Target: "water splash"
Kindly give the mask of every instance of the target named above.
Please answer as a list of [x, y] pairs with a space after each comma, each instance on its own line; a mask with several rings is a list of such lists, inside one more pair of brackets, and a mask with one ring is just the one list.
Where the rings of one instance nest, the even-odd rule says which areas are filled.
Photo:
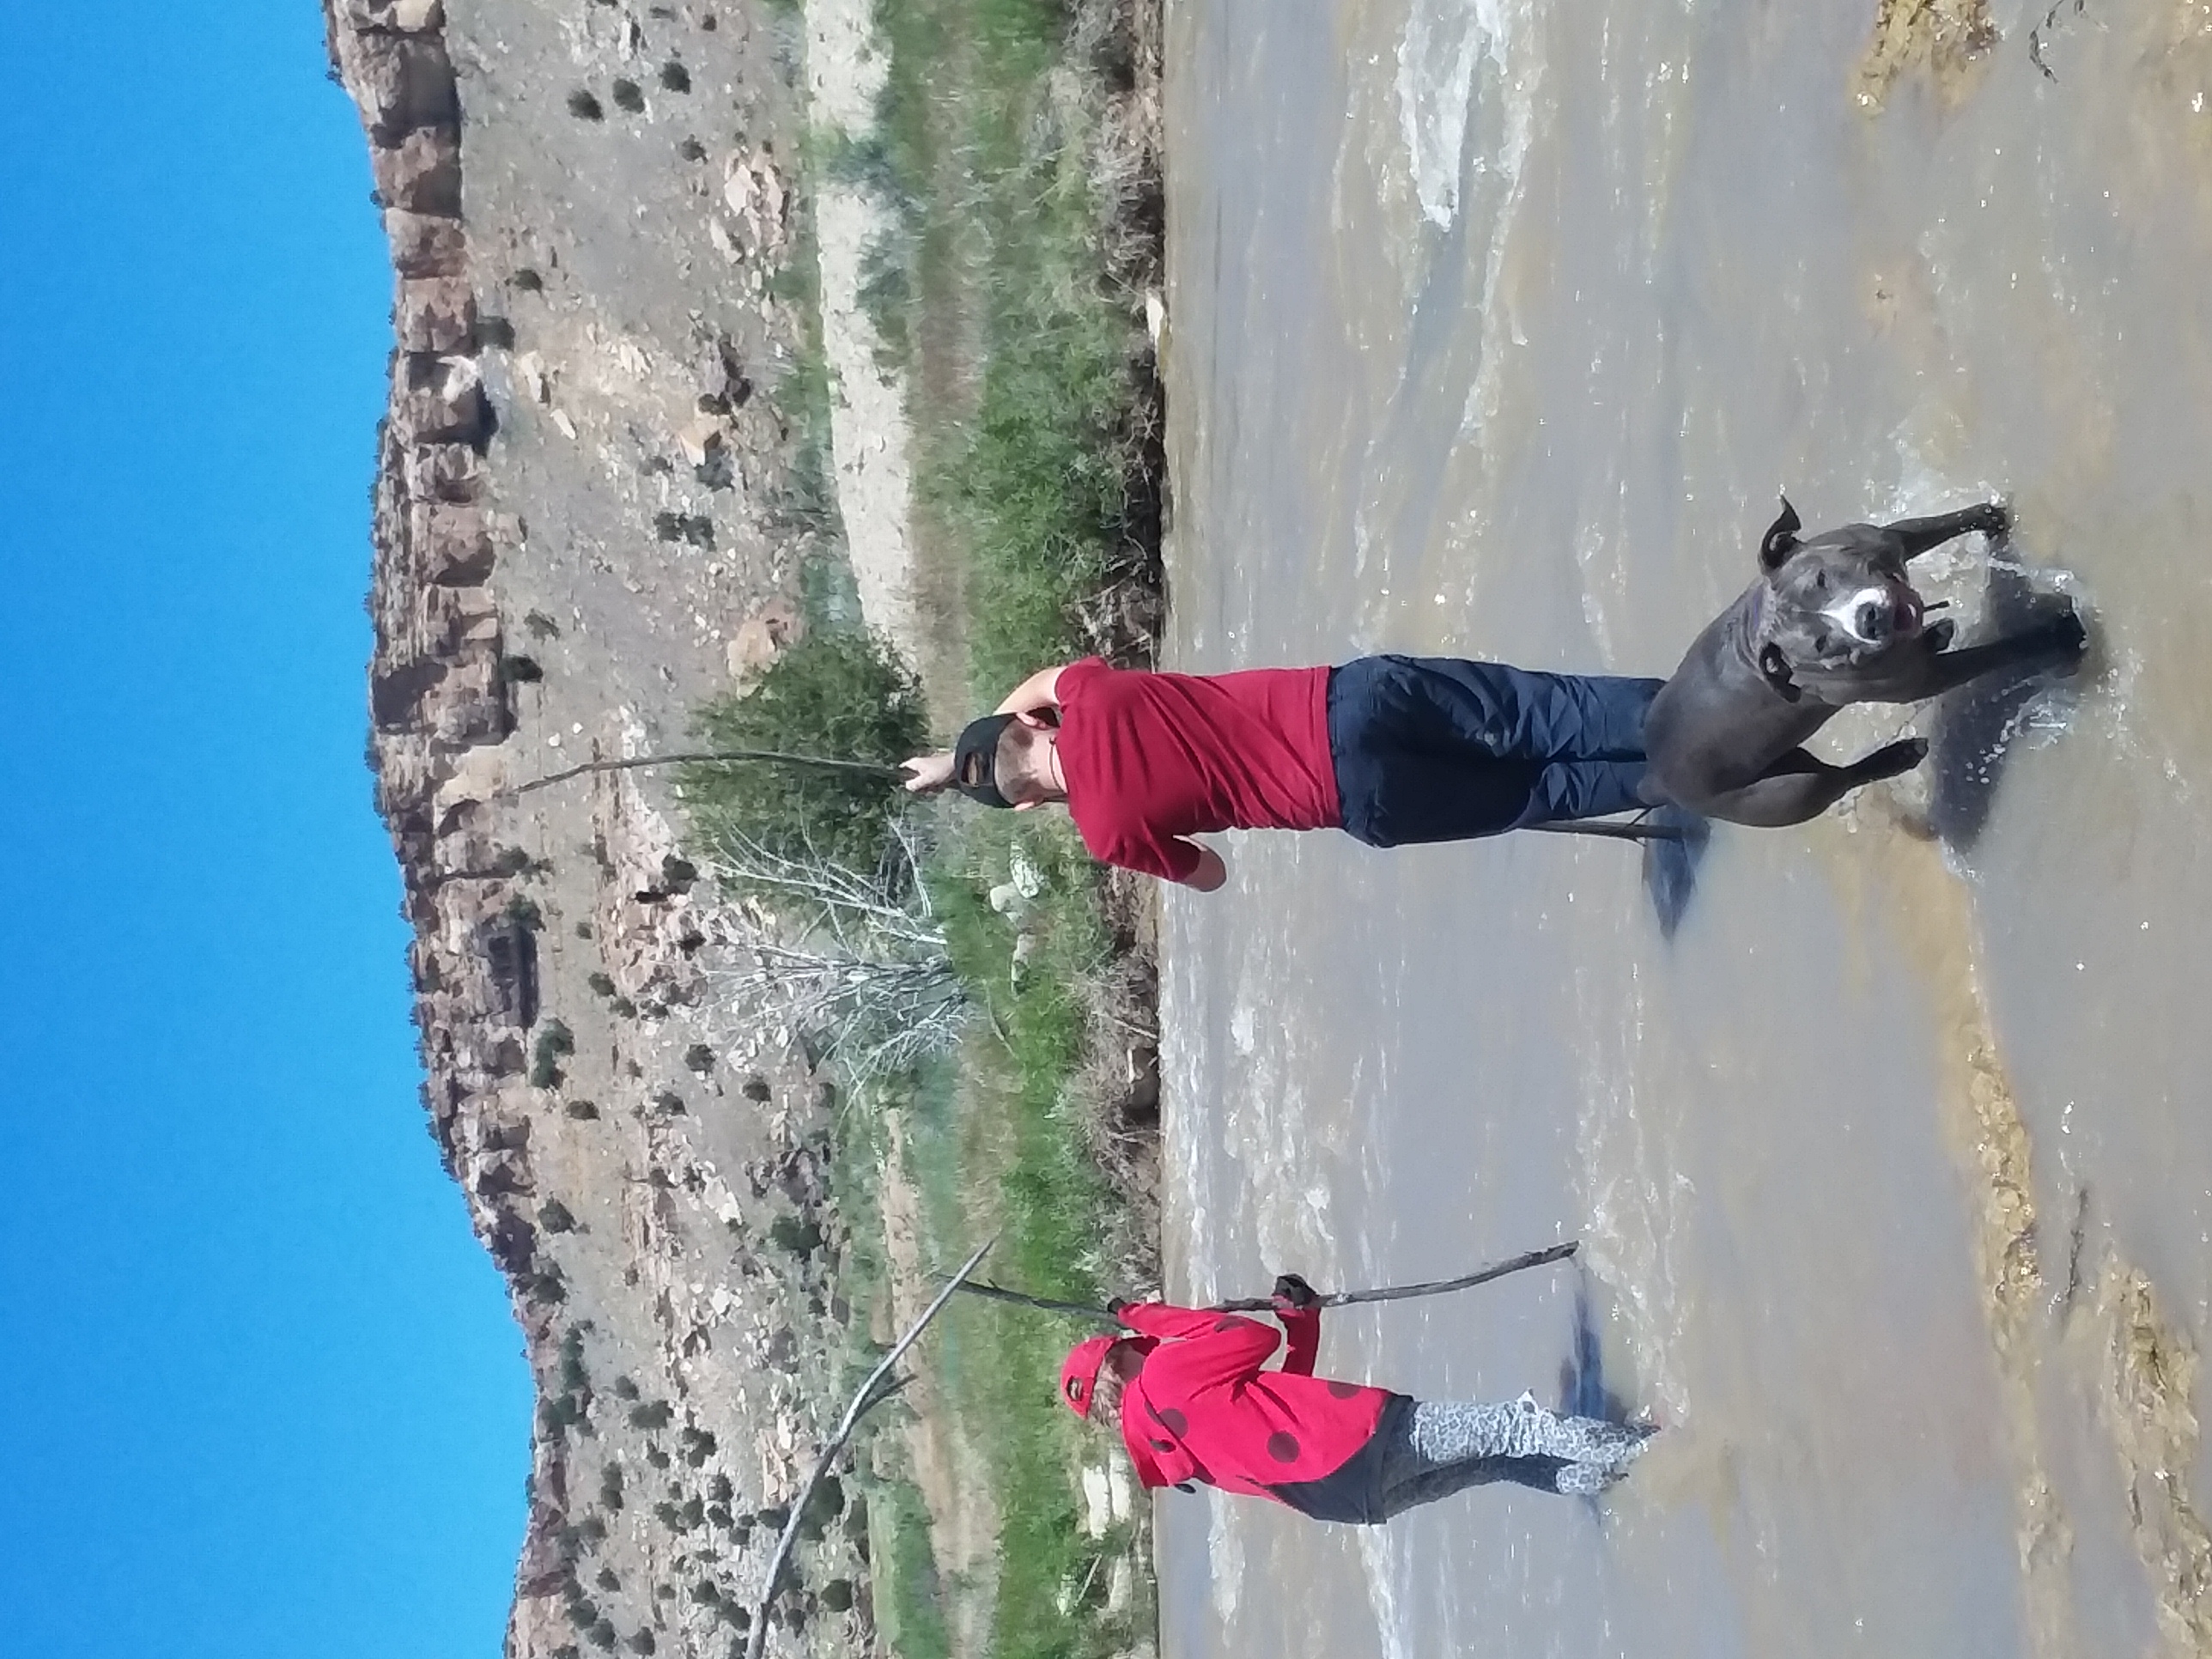
[[[1534, 102], [1542, 70], [1529, 5], [1503, 0], [1415, 0], [1398, 48], [1396, 82], [1401, 130], [1415, 195], [1425, 220], [1440, 228], [1449, 228], [1460, 215], [1462, 173], [1497, 173], [1510, 187], [1517, 182], [1534, 125]], [[1486, 57], [1496, 68], [1504, 98], [1501, 140], [1492, 154], [1468, 158], [1468, 147], [1477, 106], [1481, 65]]]
[[1360, 1528], [1357, 1539], [1369, 1601], [1384, 1659], [1411, 1659], [1413, 1650], [1404, 1591], [1410, 1588], [1412, 1566], [1405, 1531], [1385, 1527]]
[[1641, 972], [1632, 966], [1626, 988], [1616, 982], [1612, 970], [1583, 968], [1575, 975], [1574, 994], [1582, 1028], [1593, 1035], [1580, 1054], [1582, 1103], [1577, 1125], [1579, 1198], [1587, 1218], [1583, 1256], [1588, 1268], [1613, 1291], [1638, 1373], [1673, 1418], [1687, 1416], [1691, 1404], [1686, 1373], [1674, 1348], [1681, 1322], [1674, 1251], [1685, 1232], [1695, 1190], [1668, 1153], [1663, 1130], [1639, 1102], [1635, 1074], [1645, 1031], [1645, 990]]

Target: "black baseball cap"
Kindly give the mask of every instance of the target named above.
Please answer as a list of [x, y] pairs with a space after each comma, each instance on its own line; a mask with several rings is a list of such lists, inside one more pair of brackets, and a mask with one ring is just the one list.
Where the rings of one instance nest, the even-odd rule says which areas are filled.
[[954, 752], [953, 786], [972, 799], [988, 806], [1008, 808], [1014, 805], [1003, 795], [995, 781], [995, 763], [1000, 738], [1016, 717], [1007, 713], [981, 717], [972, 721], [960, 732]]

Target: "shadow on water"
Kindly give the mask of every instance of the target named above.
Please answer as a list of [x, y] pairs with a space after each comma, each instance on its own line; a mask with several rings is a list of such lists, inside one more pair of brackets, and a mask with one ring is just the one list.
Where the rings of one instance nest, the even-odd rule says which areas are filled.
[[1693, 896], [1698, 873], [1711, 838], [1712, 821], [1671, 805], [1655, 809], [1641, 821], [1647, 826], [1680, 830], [1680, 838], [1644, 842], [1642, 878], [1664, 939], [1671, 940]]
[[[1590, 1282], [1587, 1269], [1579, 1269], [1575, 1296], [1571, 1352], [1559, 1369], [1559, 1412], [1563, 1414], [1593, 1418], [1613, 1423], [1626, 1423], [1632, 1415], [1626, 1401], [1608, 1385], [1591, 1304]], [[1595, 1513], [1601, 1510], [1597, 1495], [1586, 1493], [1581, 1501]]]
[[[1939, 706], [1929, 738], [1932, 781], [1928, 813], [1929, 827], [1952, 849], [1962, 853], [1971, 850], [1986, 828], [2011, 742], [2023, 730], [2031, 705], [2055, 683], [2048, 670], [1999, 673], [1949, 693]], [[2019, 567], [1992, 562], [1988, 569], [1985, 611], [1990, 637], [2026, 632], [2067, 613], [2073, 603], [2063, 593], [2038, 591]]]
[[1560, 1412], [1618, 1423], [1629, 1421], [1628, 1403], [1607, 1385], [1591, 1303], [1587, 1271], [1579, 1274], [1575, 1296], [1571, 1352], [1559, 1370]]

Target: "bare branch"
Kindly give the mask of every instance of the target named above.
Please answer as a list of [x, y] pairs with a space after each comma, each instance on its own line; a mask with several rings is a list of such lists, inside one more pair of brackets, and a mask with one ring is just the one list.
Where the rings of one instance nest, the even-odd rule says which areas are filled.
[[762, 750], [720, 750], [590, 761], [498, 791], [501, 796], [517, 796], [586, 775], [633, 769], [673, 763], [768, 763], [850, 772], [889, 781], [903, 779], [907, 775], [901, 767]]
[[977, 1249], [911, 1325], [856, 1390], [840, 1424], [824, 1446], [810, 1476], [797, 1493], [769, 1563], [747, 1642], [746, 1659], [761, 1659], [766, 1643], [769, 1611], [812, 1494], [867, 1412], [899, 1391], [903, 1381], [884, 1389], [878, 1387], [995, 1243], [995, 1236]]
[[793, 857], [739, 835], [724, 836], [707, 872], [730, 886], [775, 895], [805, 920], [795, 938], [753, 944], [750, 968], [715, 974], [718, 988], [733, 1000], [760, 997], [777, 1004], [789, 1022], [820, 1038], [854, 1085], [864, 1085], [956, 1047], [972, 1010], [968, 992], [951, 969], [946, 938], [914, 872], [920, 851], [911, 826], [896, 823], [883, 862], [872, 872], [856, 871], [808, 850]]

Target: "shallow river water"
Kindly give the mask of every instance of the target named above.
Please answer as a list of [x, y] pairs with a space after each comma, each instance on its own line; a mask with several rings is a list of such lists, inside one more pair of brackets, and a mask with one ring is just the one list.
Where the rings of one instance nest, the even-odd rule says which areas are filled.
[[2009, 497], [2020, 527], [1998, 568], [1973, 538], [1935, 559], [1923, 587], [1972, 626], [2063, 593], [2089, 613], [2095, 653], [2071, 685], [1838, 720], [1815, 746], [1852, 753], [1911, 722], [1938, 747], [1923, 773], [1796, 831], [1718, 831], [1669, 939], [1632, 848], [1536, 836], [1383, 854], [1332, 835], [1228, 836], [1229, 890], [1168, 897], [1164, 925], [1170, 1285], [1191, 1297], [1251, 1292], [1288, 1267], [1327, 1287], [1435, 1277], [1568, 1236], [1582, 1261], [1442, 1300], [1333, 1317], [1322, 1368], [1437, 1397], [1614, 1398], [1670, 1425], [1632, 1480], [1598, 1504], [1493, 1487], [1376, 1530], [1318, 1527], [1263, 1503], [1165, 1493], [1159, 1515], [1164, 1641], [1169, 1655], [2122, 1655], [2212, 1651], [2212, 1471], [2197, 1429], [2212, 1283], [2212, 7], [2166, 0], [1992, 9], [2000, 40], [1978, 59], [1869, 74], [1874, 6], [1584, 0], [1169, 0], [1170, 374], [1176, 483], [1170, 665], [1206, 671], [1397, 649], [1495, 656], [1530, 666], [1661, 673], [1751, 576], [1754, 543], [1786, 489], [1811, 528]]

